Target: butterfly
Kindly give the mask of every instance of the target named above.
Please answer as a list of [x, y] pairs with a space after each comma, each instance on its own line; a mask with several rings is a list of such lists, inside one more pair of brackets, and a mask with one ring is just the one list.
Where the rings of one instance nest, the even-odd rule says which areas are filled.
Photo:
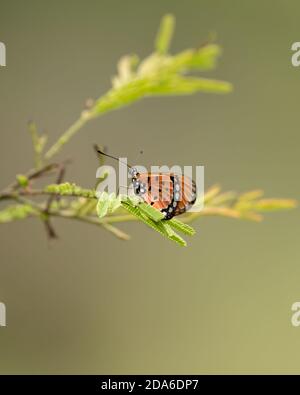
[[[164, 220], [169, 220], [175, 216], [182, 214], [189, 210], [196, 201], [197, 193], [196, 183], [188, 177], [174, 173], [139, 173], [136, 167], [128, 166], [129, 170], [128, 172], [131, 179], [133, 188], [134, 194], [138, 196], [146, 203], [160, 211], [164, 216]], [[98, 149], [98, 153], [104, 155], [119, 161], [119, 159], [103, 152]]]

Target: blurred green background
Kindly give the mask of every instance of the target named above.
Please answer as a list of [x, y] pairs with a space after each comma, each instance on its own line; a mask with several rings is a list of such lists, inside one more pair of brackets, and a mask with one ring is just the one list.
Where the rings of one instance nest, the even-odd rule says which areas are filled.
[[[271, 214], [260, 224], [217, 218], [204, 218], [196, 224], [197, 236], [190, 240], [187, 248], [181, 248], [140, 224], [123, 224], [122, 228], [132, 235], [131, 242], [123, 242], [96, 227], [60, 220], [54, 221], [61, 240], [49, 244], [42, 225], [35, 219], [1, 226], [0, 300], [6, 304], [8, 326], [0, 329], [0, 373], [178, 373], [297, 373], [300, 365], [300, 329], [291, 325], [291, 304], [300, 299], [299, 209]], [[74, 161], [66, 178], [88, 188], [94, 184], [97, 163], [92, 148], [94, 142], [107, 145], [110, 151], [134, 159], [140, 149], [144, 149], [143, 164], [205, 164], [206, 188], [218, 181], [225, 189], [246, 190], [263, 187], [268, 197], [299, 198], [299, 129], [300, 69], [291, 66], [291, 43], [300, 40], [300, 1], [251, 0], [121, 1], [65, 1], [0, 1], [0, 40], [7, 45], [7, 68], [0, 68], [0, 151], [1, 189], [17, 174], [32, 166], [32, 146], [26, 128], [28, 120], [34, 119], [41, 130], [48, 131], [51, 143], [77, 118], [87, 97], [97, 97], [108, 89], [120, 55], [134, 52], [145, 57], [151, 50], [160, 18], [168, 11], [177, 17], [177, 26], [172, 52], [199, 45], [214, 31], [224, 50], [218, 69], [207, 75], [233, 82], [234, 93], [222, 96], [203, 94], [188, 97], [148, 99], [94, 121], [75, 137], [60, 156], [72, 157]]]

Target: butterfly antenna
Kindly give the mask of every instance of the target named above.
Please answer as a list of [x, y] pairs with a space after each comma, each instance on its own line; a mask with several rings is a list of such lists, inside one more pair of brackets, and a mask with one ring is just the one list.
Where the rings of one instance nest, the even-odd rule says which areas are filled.
[[121, 161], [120, 160], [120, 159], [112, 155], [110, 155], [102, 151], [97, 147], [97, 149], [96, 149], [98, 153], [102, 155], [113, 159], [121, 163], [126, 164], [127, 167], [130, 168], [131, 168], [131, 166]]

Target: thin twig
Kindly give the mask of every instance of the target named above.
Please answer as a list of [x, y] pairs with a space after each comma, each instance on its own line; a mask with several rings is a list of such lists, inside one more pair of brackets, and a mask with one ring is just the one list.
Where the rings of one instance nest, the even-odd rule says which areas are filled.
[[[55, 197], [55, 195], [50, 195], [46, 207], [44, 211], [45, 217], [44, 221], [46, 229], [49, 239], [58, 238], [57, 234], [50, 220], [49, 211], [53, 201], [56, 197], [57, 201], [60, 197], [60, 196]], [[59, 169], [58, 176], [56, 182], [58, 184], [62, 182], [65, 172], [65, 167], [62, 163]]]
[[111, 225], [108, 221], [106, 222], [100, 220], [99, 218], [95, 217], [81, 216], [77, 216], [73, 214], [68, 214], [65, 212], [54, 212], [50, 214], [57, 217], [59, 217], [69, 219], [73, 219], [79, 221], [95, 225], [100, 226], [112, 233], [119, 238], [123, 240], [129, 240], [130, 236], [124, 232], [117, 228]]
[[84, 112], [80, 117], [80, 118], [73, 123], [63, 134], [50, 148], [46, 153], [45, 155], [45, 159], [48, 160], [50, 159], [61, 150], [61, 149], [72, 137], [74, 135], [87, 123], [90, 118], [87, 116], [83, 116], [88, 112]]

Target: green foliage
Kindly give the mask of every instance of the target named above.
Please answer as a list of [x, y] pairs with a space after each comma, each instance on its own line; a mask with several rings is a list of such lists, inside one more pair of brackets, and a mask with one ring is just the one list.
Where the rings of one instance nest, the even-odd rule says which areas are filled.
[[145, 215], [150, 218], [155, 222], [158, 222], [164, 219], [164, 215], [161, 212], [154, 208], [150, 205], [143, 202], [138, 205], [139, 210]]
[[65, 182], [67, 183], [56, 184], [52, 184], [45, 187], [43, 191], [46, 193], [59, 195], [64, 196], [74, 196], [90, 198], [95, 198], [96, 194], [94, 190], [84, 189], [80, 187], [73, 183], [71, 183]]
[[291, 209], [296, 208], [297, 204], [296, 200], [290, 199], [262, 199], [256, 202], [255, 202], [254, 206], [255, 210], [262, 212], [273, 211], [278, 211], [287, 209]]
[[97, 205], [97, 213], [99, 218], [102, 218], [107, 215], [109, 207], [109, 198], [106, 192], [103, 192], [104, 196], [100, 196]]
[[28, 177], [24, 175], [18, 174], [16, 177], [17, 182], [20, 187], [24, 188], [28, 186], [29, 182]]
[[[82, 217], [94, 214], [96, 212], [97, 208], [97, 201], [96, 199], [92, 199], [80, 197], [72, 202], [70, 205], [76, 214], [77, 215]], [[62, 202], [60, 199], [60, 203]]]
[[15, 220], [19, 220], [24, 219], [33, 214], [36, 214], [36, 210], [31, 206], [27, 204], [22, 204], [24, 205], [18, 204], [20, 205], [11, 205], [0, 211], [0, 223], [7, 223]]
[[[52, 217], [58, 217], [75, 220], [99, 226], [122, 240], [127, 240], [131, 237], [114, 225], [130, 221], [140, 221], [182, 247], [187, 244], [176, 231], [192, 237], [196, 231], [186, 223], [210, 215], [260, 221], [264, 212], [294, 208], [298, 203], [291, 199], [265, 199], [261, 190], [255, 190], [241, 194], [232, 191], [222, 192], [220, 186], [214, 186], [207, 191], [204, 197], [204, 208], [196, 212], [188, 212], [181, 216], [181, 221], [176, 218], [165, 220], [163, 214], [137, 197], [118, 196], [104, 192], [97, 196], [96, 189], [109, 175], [105, 173], [98, 178], [94, 189], [84, 189], [73, 183], [62, 183], [67, 162], [42, 164], [50, 159], [90, 120], [111, 111], [133, 103], [143, 98], [151, 96], [184, 95], [200, 92], [227, 93], [233, 88], [230, 83], [196, 76], [194, 72], [203, 72], [214, 69], [221, 52], [220, 47], [215, 44], [207, 44], [197, 48], [184, 50], [174, 55], [169, 54], [169, 50], [176, 21], [172, 15], [165, 15], [156, 38], [154, 52], [141, 61], [135, 54], [122, 57], [117, 66], [118, 71], [112, 82], [112, 88], [97, 100], [89, 104], [79, 117], [60, 137], [45, 154], [44, 149], [48, 137], [39, 134], [34, 123], [30, 121], [29, 128], [34, 150], [34, 169], [25, 174], [17, 175], [15, 181], [0, 193], [0, 201], [12, 200], [18, 203], [7, 207], [0, 211], [0, 224], [33, 216], [43, 221], [49, 237], [56, 237], [51, 221]], [[46, 175], [56, 175], [55, 183], [39, 189], [32, 189], [35, 182]], [[46, 196], [46, 200], [37, 202], [32, 198]], [[197, 201], [196, 206], [202, 203]], [[97, 159], [103, 161], [102, 157]]]
[[101, 218], [105, 217], [108, 214], [110, 214], [116, 211], [121, 205], [121, 198], [120, 196], [116, 197], [115, 193], [110, 194], [110, 195], [106, 192], [102, 192], [100, 196], [98, 197], [97, 210], [98, 217]]
[[165, 233], [166, 231], [165, 235], [171, 240], [175, 242], [181, 246], [185, 246], [187, 245], [184, 239], [180, 238], [182, 237], [178, 235], [167, 222], [162, 223], [161, 221], [159, 225], [163, 226]]
[[[192, 228], [186, 225], [181, 223], [177, 220], [172, 222], [170, 221], [163, 220], [164, 216], [161, 212], [150, 206], [144, 203], [140, 203], [136, 205], [136, 202], [132, 202], [131, 198], [125, 197], [122, 200], [122, 206], [133, 215], [150, 227], [181, 246], [186, 246], [186, 242], [176, 233], [169, 224], [169, 222], [173, 225], [173, 228], [177, 228], [177, 230], [181, 230], [186, 234], [191, 235], [195, 233]], [[190, 232], [187, 232], [187, 228], [189, 228]]]
[[99, 98], [87, 109], [82, 112], [81, 116], [58, 140], [47, 152], [45, 156], [47, 160], [59, 152], [64, 145], [90, 120], [113, 110], [118, 109], [149, 96], [173, 95], [186, 95], [198, 92], [227, 93], [232, 90], [232, 85], [228, 82], [205, 78], [189, 76], [190, 72], [206, 71], [215, 68], [217, 60], [221, 52], [220, 47], [215, 44], [206, 44], [199, 48], [185, 50], [174, 55], [168, 53], [175, 25], [175, 18], [171, 15], [166, 15], [162, 20], [155, 44], [155, 51], [143, 60], [136, 55], [126, 55], [121, 58], [117, 66], [118, 74], [112, 79], [112, 88], [105, 94]]
[[187, 235], [192, 236], [196, 233], [195, 229], [188, 225], [182, 222], [175, 218], [172, 218], [172, 219], [168, 221], [168, 224], [174, 229], [183, 233]]
[[169, 14], [168, 14], [163, 17], [157, 36], [155, 44], [155, 48], [156, 52], [162, 55], [166, 54], [168, 52], [172, 37], [174, 32], [175, 24], [175, 19], [173, 15]]
[[107, 112], [124, 106], [148, 96], [163, 95], [185, 95], [201, 91], [205, 92], [222, 93], [226, 93], [230, 92], [232, 88], [231, 84], [227, 82], [204, 78], [188, 77], [189, 72], [209, 70], [215, 67], [217, 58], [220, 53], [220, 48], [216, 45], [210, 44], [198, 49], [194, 49], [186, 50], [173, 56], [156, 52], [137, 64], [137, 57], [126, 57], [121, 59], [119, 63], [119, 74], [113, 80], [113, 88], [105, 95], [96, 101], [95, 105], [84, 115], [93, 118]]
[[47, 136], [45, 135], [39, 135], [35, 123], [31, 122], [30, 122], [28, 126], [29, 132], [31, 136], [34, 152], [34, 164], [36, 169], [37, 169], [41, 168], [43, 160], [42, 155], [44, 149], [47, 142]]
[[238, 219], [243, 219], [255, 221], [260, 221], [263, 219], [261, 214], [270, 211], [280, 211], [297, 207], [297, 201], [293, 199], [269, 199], [263, 198], [264, 192], [260, 190], [253, 190], [239, 195], [233, 191], [221, 193], [221, 188], [218, 186], [214, 186], [205, 194], [204, 201], [204, 208], [199, 212], [194, 212], [187, 215], [186, 220], [187, 222], [192, 221], [202, 216], [211, 215], [215, 215]]

